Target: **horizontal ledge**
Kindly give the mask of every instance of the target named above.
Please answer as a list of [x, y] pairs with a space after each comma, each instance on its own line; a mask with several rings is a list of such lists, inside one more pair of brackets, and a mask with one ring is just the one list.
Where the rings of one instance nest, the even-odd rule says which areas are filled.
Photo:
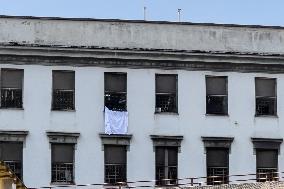
[[282, 143], [283, 142], [283, 138], [252, 138], [254, 137], [251, 138], [252, 142], [267, 142]]
[[204, 136], [201, 137], [203, 141], [223, 141], [232, 142], [234, 139], [234, 137], [202, 137]]
[[109, 134], [101, 133], [98, 135], [102, 138], [116, 138], [131, 139], [132, 138], [132, 134]]
[[164, 135], [150, 135], [150, 138], [153, 140], [162, 140], [160, 139], [167, 140], [183, 140], [183, 136], [181, 135], [174, 136]]
[[29, 131], [24, 131], [26, 130], [21, 131], [17, 130], [0, 130], [0, 135], [18, 135], [27, 136], [29, 133]]
[[74, 137], [78, 138], [80, 135], [80, 133], [76, 132], [62, 132], [50, 131], [46, 131], [47, 136], [52, 136], [50, 137], [57, 136], [63, 136]]

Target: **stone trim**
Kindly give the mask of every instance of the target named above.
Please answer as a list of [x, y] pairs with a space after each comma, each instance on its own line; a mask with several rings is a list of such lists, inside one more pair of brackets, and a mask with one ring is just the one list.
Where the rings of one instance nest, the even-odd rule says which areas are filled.
[[280, 146], [283, 141], [283, 139], [281, 138], [274, 138], [276, 139], [272, 138], [251, 138], [252, 144], [253, 142], [254, 149], [274, 149], [278, 150], [279, 153], [280, 151]]
[[49, 142], [52, 143], [65, 143], [76, 144], [77, 142], [77, 140], [80, 135], [80, 133], [75, 133], [71, 132], [73, 133], [67, 132], [59, 132], [47, 131], [46, 133], [49, 138]]
[[183, 140], [183, 136], [175, 136], [159, 135], [150, 135], [150, 139], [151, 138], [153, 142], [153, 147], [155, 152], [155, 147], [160, 146], [177, 147], [178, 147], [178, 151], [181, 152], [181, 141]]
[[232, 137], [201, 137], [204, 144], [205, 150], [207, 149], [205, 148], [229, 148], [230, 151], [231, 145], [232, 141], [233, 143], [234, 138]]
[[102, 151], [104, 151], [104, 145], [119, 145], [126, 146], [128, 152], [130, 149], [130, 142], [132, 138], [132, 135], [130, 134], [113, 134], [109, 135], [109, 134], [100, 133], [99, 135], [101, 139], [102, 143]]
[[29, 131], [10, 131], [0, 130], [0, 141], [5, 142], [25, 142], [26, 138], [26, 137], [29, 133]]

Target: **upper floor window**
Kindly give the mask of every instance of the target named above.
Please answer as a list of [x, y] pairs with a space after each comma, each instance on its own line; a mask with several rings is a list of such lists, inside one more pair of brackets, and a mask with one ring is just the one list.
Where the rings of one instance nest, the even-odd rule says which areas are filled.
[[23, 79], [24, 71], [21, 69], [1, 69], [1, 108], [22, 108], [23, 106], [23, 102], [22, 98], [23, 92]]
[[277, 106], [276, 87], [276, 79], [274, 78], [255, 78], [255, 85], [256, 105], [256, 116], [267, 115], [277, 115]]
[[75, 72], [73, 71], [69, 71], [55, 70], [57, 71], [53, 71], [53, 89], [52, 108], [54, 110], [74, 110], [75, 108]]
[[228, 115], [228, 99], [227, 80], [227, 76], [206, 76], [206, 114]]
[[256, 173], [257, 171], [257, 181], [259, 182], [274, 181], [278, 181], [279, 177], [278, 172], [278, 150], [274, 149], [256, 149], [256, 154], [257, 168]]
[[156, 103], [155, 112], [177, 112], [177, 82], [178, 76], [175, 74], [156, 74]]
[[51, 181], [52, 183], [67, 184], [73, 184], [74, 182], [74, 144], [59, 144], [53, 143], [51, 144], [52, 158], [52, 176]]
[[106, 73], [105, 74], [105, 105], [109, 110], [118, 111], [126, 111], [127, 105], [127, 99], [126, 101], [127, 95], [127, 75], [126, 73], [108, 72]]

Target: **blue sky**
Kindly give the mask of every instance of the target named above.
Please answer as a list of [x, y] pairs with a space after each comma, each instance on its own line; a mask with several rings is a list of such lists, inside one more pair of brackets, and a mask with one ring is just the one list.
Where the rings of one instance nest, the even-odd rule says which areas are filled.
[[181, 18], [182, 21], [196, 22], [238, 24], [269, 25], [277, 25], [284, 26], [284, 0], [0, 0], [0, 14], [5, 15], [43, 16], [66, 17], [110, 18], [121, 19], [143, 19], [143, 7], [147, 6], [147, 20], [154, 20], [177, 21], [178, 17], [177, 11], [178, 7], [182, 9]]

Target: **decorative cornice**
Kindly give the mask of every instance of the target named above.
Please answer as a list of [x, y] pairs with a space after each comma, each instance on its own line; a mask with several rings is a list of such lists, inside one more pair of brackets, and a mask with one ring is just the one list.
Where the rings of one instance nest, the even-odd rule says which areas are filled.
[[280, 146], [283, 141], [283, 139], [281, 138], [251, 138], [252, 141], [254, 146], [254, 149], [274, 149], [280, 151]]
[[232, 141], [233, 143], [234, 138], [232, 137], [201, 137], [203, 142], [204, 142], [204, 147], [207, 148], [220, 148], [218, 147], [223, 148], [229, 148], [230, 150], [231, 146]]
[[18, 131], [4, 130], [0, 130], [0, 141], [7, 141], [20, 142], [24, 142], [29, 132], [27, 131]]
[[75, 144], [77, 143], [77, 139], [80, 135], [80, 133], [74, 132], [59, 132], [51, 131], [47, 131], [46, 133], [49, 138], [50, 143], [70, 143]]

